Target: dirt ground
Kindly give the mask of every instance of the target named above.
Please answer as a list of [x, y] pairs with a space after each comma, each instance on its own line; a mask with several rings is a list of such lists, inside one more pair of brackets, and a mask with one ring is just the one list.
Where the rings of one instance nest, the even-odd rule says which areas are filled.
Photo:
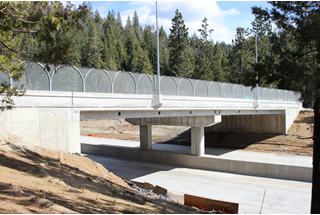
[[[302, 110], [299, 114], [290, 128], [287, 135], [262, 134], [246, 133], [205, 132], [205, 141], [206, 147], [232, 148], [236, 149], [269, 152], [283, 153], [295, 155], [312, 156], [313, 150], [313, 142], [312, 138], [313, 134], [313, 110]], [[139, 140], [139, 126], [135, 126], [127, 122], [123, 119], [108, 119], [104, 120], [87, 120], [81, 121], [81, 135], [96, 135], [101, 137], [128, 140]], [[170, 144], [191, 145], [191, 137], [190, 127], [171, 126], [152, 126], [152, 138], [153, 142]]]
[[[21, 214], [73, 214], [116, 213], [120, 214], [127, 213], [131, 214], [140, 213], [152, 214], [159, 213], [163, 214], [168, 213], [216, 213], [216, 211], [207, 211], [161, 199], [157, 195], [144, 194], [132, 188], [119, 177], [110, 172], [100, 164], [81, 156], [51, 150], [33, 146], [28, 142], [0, 127], [0, 213]], [[301, 111], [289, 131], [288, 135], [252, 134], [218, 133], [206, 133], [206, 146], [232, 148], [243, 150], [252, 150], [312, 156], [313, 111]], [[139, 127], [130, 124], [121, 119], [111, 119], [107, 120], [91, 120], [81, 121], [81, 135], [91, 134], [111, 138], [135, 140], [139, 140]], [[162, 126], [153, 126], [153, 141], [162, 143], [190, 145], [190, 129], [186, 127]]]
[[163, 214], [182, 213], [217, 213], [213, 210], [207, 211], [179, 204], [174, 202], [161, 199], [155, 194], [145, 194], [132, 188], [119, 177], [110, 172], [100, 164], [82, 156], [55, 151], [32, 146], [32, 144], [12, 134], [0, 126], [0, 213], [7, 214], [75, 214], [79, 213], [84, 214], [93, 214], [95, 213], [104, 214], [108, 213], [119, 214], [127, 213], [132, 214], [141, 213], [150, 214], [159, 213]]

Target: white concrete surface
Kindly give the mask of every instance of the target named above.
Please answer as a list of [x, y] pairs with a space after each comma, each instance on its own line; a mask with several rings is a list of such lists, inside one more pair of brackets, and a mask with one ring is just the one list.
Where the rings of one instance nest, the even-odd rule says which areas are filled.
[[143, 162], [125, 160], [89, 154], [82, 155], [100, 163], [104, 166], [111, 172], [121, 177], [141, 182], [147, 182], [164, 187], [177, 194], [182, 194], [184, 193], [220, 200], [239, 203], [239, 214], [259, 214], [262, 202], [264, 191], [266, 191], [263, 207], [261, 213], [264, 214], [306, 214], [310, 213], [311, 194], [311, 182], [305, 182], [290, 180], [277, 179], [249, 176], [204, 170], [183, 168], [179, 166], [167, 165]]
[[[276, 115], [288, 113], [290, 116], [285, 123], [283, 122], [280, 127], [289, 126], [295, 113], [294, 111], [285, 111], [288, 109], [301, 109], [301, 102], [281, 101], [263, 101], [259, 102], [259, 106], [255, 108], [253, 99], [241, 99], [227, 98], [171, 96], [161, 95], [161, 98], [153, 95], [131, 94], [92, 93], [76, 92], [36, 91], [27, 91], [25, 95], [21, 97], [13, 97], [15, 104], [15, 110], [11, 112], [6, 111], [0, 115], [1, 123], [5, 128], [19, 136], [26, 138], [33, 141], [35, 145], [41, 143], [42, 146], [50, 149], [62, 150], [66, 152], [79, 152], [80, 147], [79, 136], [80, 131], [79, 120], [85, 119], [126, 118], [136, 118], [167, 117], [168, 121], [173, 117], [182, 117], [180, 121], [194, 119], [194, 123], [201, 122], [196, 120], [204, 116], [208, 116], [212, 117], [212, 122], [221, 121], [221, 115], [259, 115], [261, 114]], [[150, 137], [144, 137], [149, 141]], [[194, 125], [193, 127], [203, 127]], [[158, 104], [162, 103], [161, 108]], [[282, 121], [286, 120], [283, 116]]]
[[126, 118], [125, 120], [130, 123], [134, 125], [163, 125], [178, 126], [199, 127], [206, 127], [214, 125], [221, 122], [221, 115], [215, 115], [211, 116], [194, 116], [174, 117], [164, 117], [144, 118]]
[[140, 141], [129, 141], [81, 136], [81, 149], [82, 153], [95, 154], [134, 160], [177, 165], [192, 168], [198, 168], [224, 172], [279, 178], [307, 181], [312, 181], [312, 157], [300, 156], [294, 156], [282, 154], [257, 152], [238, 150], [230, 150], [210, 148], [205, 148], [205, 156], [196, 156], [190, 155], [191, 151], [190, 146], [186, 146], [167, 144], [152, 144], [152, 150], [144, 151], [139, 150]]
[[141, 108], [147, 110], [147, 108], [152, 110], [179, 109], [189, 110], [194, 109], [207, 109], [211, 110], [215, 109], [228, 110], [283, 110], [291, 108], [301, 109], [302, 105], [301, 102], [263, 100], [259, 101], [259, 107], [254, 109], [254, 99], [219, 98], [211, 97], [177, 96], [173, 96], [161, 95], [161, 100], [162, 106], [159, 108], [153, 106], [153, 100], [157, 96], [138, 94], [122, 94], [100, 93], [69, 92], [55, 91], [36, 91], [28, 90], [24, 96], [20, 97], [13, 97], [16, 107], [36, 107], [40, 108], [47, 107], [65, 107], [80, 108], [82, 109], [87, 108], [87, 110], [110, 109], [118, 110], [124, 108], [137, 109]]
[[192, 155], [201, 156], [205, 155], [205, 142], [204, 131], [204, 127], [191, 127], [191, 153]]
[[46, 148], [56, 150], [61, 150], [65, 152], [75, 153], [76, 152], [80, 153], [80, 114], [78, 110], [58, 108], [16, 108], [14, 109], [0, 112], [0, 125], [14, 134], [19, 136], [27, 140], [32, 144]]
[[[251, 151], [239, 150], [235, 150], [215, 148], [205, 148], [205, 154], [227, 159], [230, 158], [237, 160], [250, 161], [262, 162], [266, 162], [275, 164], [292, 165], [304, 167], [308, 167], [312, 168], [312, 156], [299, 156], [277, 153], [268, 153]], [[106, 145], [118, 147], [123, 147], [134, 148], [139, 149], [140, 144], [139, 141], [131, 141], [114, 139], [104, 138], [98, 138], [87, 136], [81, 136], [81, 143], [88, 143], [96, 145]], [[190, 146], [179, 145], [169, 144], [165, 144], [153, 143], [151, 147], [155, 150], [168, 151], [172, 152], [190, 154], [191, 150]]]
[[152, 148], [152, 130], [151, 125], [141, 125], [140, 127], [139, 125], [140, 133], [140, 149], [145, 150], [151, 150]]

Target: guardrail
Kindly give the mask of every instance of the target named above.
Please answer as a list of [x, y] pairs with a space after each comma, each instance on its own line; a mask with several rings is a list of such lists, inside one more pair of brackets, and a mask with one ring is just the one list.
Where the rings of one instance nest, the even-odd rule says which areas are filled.
[[[113, 93], [130, 94], [156, 94], [156, 75], [126, 72], [122, 71], [111, 71], [102, 69], [68, 66], [60, 66], [54, 69], [53, 65], [50, 65], [50, 72], [45, 69], [45, 65], [40, 63], [24, 63], [26, 70], [22, 78], [18, 81], [14, 81], [5, 73], [0, 72], [0, 82], [9, 81], [13, 87], [24, 84], [26, 90], [62, 91], [79, 92]], [[185, 96], [210, 97], [244, 99], [256, 99], [256, 90], [242, 85], [183, 78], [167, 76], [161, 76], [160, 83], [161, 91], [161, 95]], [[263, 100], [292, 101], [299, 101], [300, 94], [292, 91], [259, 87], [258, 90], [258, 99]]]

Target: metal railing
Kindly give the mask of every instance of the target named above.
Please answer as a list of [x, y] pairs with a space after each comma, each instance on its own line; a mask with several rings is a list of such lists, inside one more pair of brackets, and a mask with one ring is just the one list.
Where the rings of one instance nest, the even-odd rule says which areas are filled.
[[[45, 69], [45, 65], [40, 63], [26, 63], [26, 70], [22, 78], [18, 81], [13, 81], [7, 74], [0, 72], [0, 82], [9, 81], [13, 86], [19, 86], [23, 84], [26, 90], [62, 91], [79, 92], [111, 93], [132, 94], [157, 94], [156, 79], [156, 75], [126, 72], [120, 71], [110, 71], [102, 69], [68, 66], [60, 66], [54, 69], [53, 65], [50, 65], [50, 72]], [[256, 90], [238, 84], [224, 83], [184, 78], [165, 76], [161, 76], [160, 83], [161, 91], [161, 95], [184, 96], [209, 97], [244, 99], [256, 99]], [[258, 90], [258, 99], [263, 100], [290, 101], [299, 101], [300, 94], [292, 91], [259, 87]]]

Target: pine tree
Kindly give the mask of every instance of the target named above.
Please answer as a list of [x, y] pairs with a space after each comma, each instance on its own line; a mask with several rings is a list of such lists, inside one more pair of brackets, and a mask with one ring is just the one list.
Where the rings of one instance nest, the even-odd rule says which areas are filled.
[[118, 51], [116, 45], [109, 28], [106, 29], [104, 40], [104, 55], [103, 55], [105, 63], [106, 63], [107, 69], [112, 70], [117, 70], [119, 67], [118, 60], [119, 62], [118, 55]]
[[127, 23], [125, 27], [124, 33], [125, 41], [125, 47], [127, 55], [127, 61], [126, 68], [124, 68], [128, 71], [131, 71], [133, 67], [133, 62], [135, 55], [136, 44], [134, 31], [132, 26], [130, 16], [128, 16]]
[[[169, 63], [169, 55], [168, 44], [168, 40], [166, 32], [164, 30], [163, 26], [161, 26], [159, 32], [159, 46], [160, 64], [160, 73], [161, 75], [165, 75], [170, 74]], [[156, 43], [156, 40], [155, 41]]]
[[194, 57], [193, 50], [189, 47], [188, 28], [186, 28], [182, 15], [177, 9], [175, 12], [175, 16], [172, 20], [172, 28], [170, 28], [169, 45], [168, 43], [169, 49], [169, 60], [170, 72], [175, 76], [188, 78], [192, 76], [194, 68]]
[[[156, 42], [153, 34], [152, 33], [152, 28], [150, 25], [146, 25], [144, 29], [144, 39], [143, 41], [146, 47], [145, 48], [146, 52], [147, 50], [149, 60], [151, 64], [153, 72], [155, 75], [157, 72], [157, 51]], [[153, 28], [154, 30], [154, 27]]]
[[139, 19], [136, 11], [134, 11], [133, 19], [132, 22], [132, 26], [134, 30], [135, 36], [137, 37], [138, 41], [140, 41], [140, 37], [139, 33], [140, 29]]
[[86, 45], [87, 58], [86, 59], [86, 66], [96, 68], [106, 68], [106, 66], [104, 62], [103, 62], [101, 58], [102, 54], [101, 54], [103, 47], [102, 40], [101, 42], [101, 37], [98, 32], [94, 17], [90, 17], [89, 15], [88, 28], [88, 42]]
[[[220, 80], [220, 76], [222, 76], [216, 70], [218, 69], [215, 69], [217, 67], [218, 63], [217, 64], [215, 57], [214, 59], [214, 54], [215, 54], [213, 46], [211, 42], [207, 41], [208, 32], [208, 28], [207, 19], [206, 16], [203, 21], [202, 28], [197, 30], [201, 33], [201, 38], [199, 39], [195, 33], [192, 39], [192, 45], [194, 50], [196, 62], [196, 70], [194, 76], [195, 78], [212, 81], [213, 80]], [[212, 28], [209, 32], [209, 33], [214, 32]], [[213, 74], [214, 69], [217, 72], [214, 73]]]
[[[80, 21], [82, 17], [86, 15], [87, 11], [86, 6], [82, 5], [76, 8], [68, 2], [65, 7], [59, 2], [29, 2], [9, 1], [3, 2], [0, 6], [0, 18], [1, 22], [0, 31], [0, 71], [5, 72], [16, 81], [23, 75], [24, 69], [23, 63], [21, 64], [22, 60], [29, 61], [38, 61], [48, 63], [53, 63], [56, 65], [61, 62], [61, 57], [68, 55], [72, 38], [65, 37], [65, 40], [57, 40], [56, 34], [68, 34], [71, 29], [73, 31], [81, 29]], [[17, 91], [17, 88], [11, 89], [8, 82], [1, 83], [0, 92], [6, 95], [1, 101], [2, 103], [1, 110], [12, 108], [13, 102], [10, 96], [14, 95], [18, 96], [23, 94], [23, 91]], [[47, 63], [47, 69], [50, 70]], [[42, 48], [39, 47], [41, 43]]]
[[237, 27], [237, 33], [235, 36], [235, 40], [232, 40], [233, 51], [231, 59], [232, 67], [231, 65], [232, 72], [230, 75], [229, 80], [234, 83], [241, 84], [243, 83], [244, 73], [248, 71], [248, 70], [252, 70], [251, 64], [255, 62], [254, 58], [254, 54], [253, 50], [254, 40], [249, 38], [249, 31], [250, 30], [239, 27], [238, 29]]
[[143, 50], [139, 45], [137, 48], [137, 49], [136, 53], [134, 57], [132, 65], [132, 70], [130, 71], [138, 73], [143, 73], [152, 74], [152, 68], [149, 60], [147, 54], [147, 52]]
[[115, 13], [109, 11], [107, 17], [107, 18], [102, 25], [103, 33], [103, 41], [104, 45], [102, 53], [102, 58], [106, 64], [107, 69], [112, 70], [118, 70], [119, 66], [119, 59], [117, 47], [117, 40], [118, 40], [117, 36], [118, 32], [117, 33], [118, 28], [114, 14]]
[[[313, 169], [312, 188], [311, 213], [320, 214], [320, 148], [320, 72], [320, 41], [319, 37], [320, 21], [320, 6], [319, 2], [296, 1], [290, 2], [268, 2], [274, 7], [269, 11], [254, 6], [252, 9], [253, 14], [265, 21], [273, 21], [278, 27], [278, 32], [270, 32], [276, 37], [280, 37], [278, 45], [279, 49], [273, 49], [281, 54], [278, 58], [276, 55], [271, 54], [264, 59], [253, 65], [254, 71], [259, 73], [259, 79], [267, 80], [267, 83], [273, 83], [285, 78], [291, 80], [291, 90], [296, 90], [301, 92], [301, 99], [306, 100], [312, 99], [314, 103], [314, 132], [313, 139], [314, 143], [313, 154]], [[254, 86], [258, 81], [251, 77], [251, 86]]]
[[213, 81], [215, 77], [211, 69], [212, 66], [210, 60], [204, 55], [202, 55], [196, 64], [195, 74], [196, 74], [195, 78], [203, 80]]
[[208, 26], [209, 26], [207, 22], [209, 20], [205, 17], [203, 21], [202, 21], [203, 23], [201, 27], [203, 28], [197, 30], [200, 32], [202, 38], [201, 39], [205, 41], [206, 42], [207, 42], [208, 32], [211, 33], [215, 30], [213, 29], [208, 30]]
[[213, 62], [212, 66], [213, 80], [221, 82], [226, 81], [225, 76], [223, 69], [222, 62], [223, 57], [223, 53], [221, 49], [219, 44], [217, 42], [215, 46], [214, 45], [213, 56]]

